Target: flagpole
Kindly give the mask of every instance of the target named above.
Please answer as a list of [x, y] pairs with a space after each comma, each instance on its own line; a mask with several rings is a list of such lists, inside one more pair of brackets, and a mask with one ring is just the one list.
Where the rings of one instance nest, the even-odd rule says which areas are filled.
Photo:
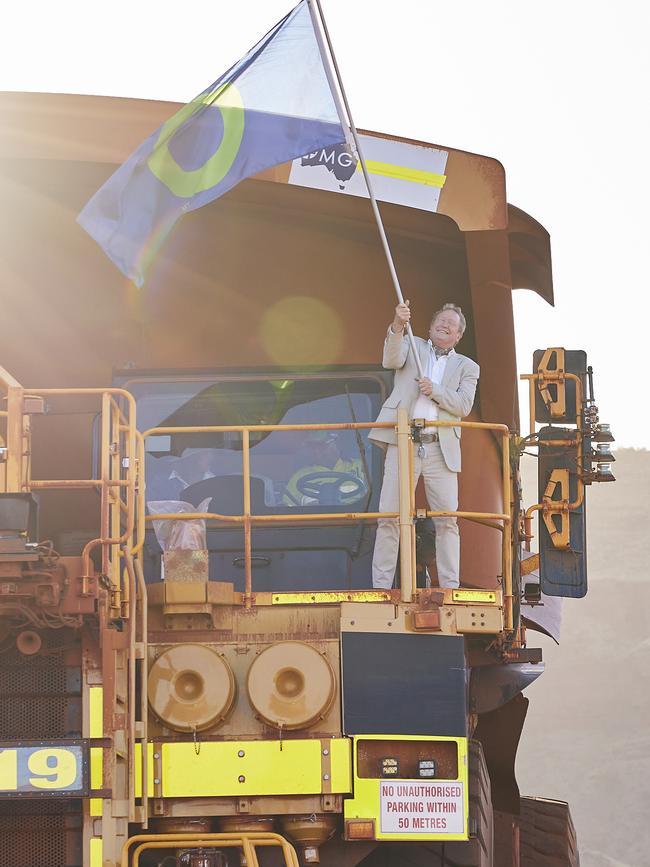
[[[315, 32], [319, 45], [325, 69], [342, 124], [349, 126], [362, 170], [375, 219], [398, 301], [404, 304], [404, 298], [381, 216], [355, 124], [352, 115], [329, 33], [319, 0], [307, 0]], [[418, 378], [422, 378], [424, 374], [410, 323], [405, 328], [418, 373]], [[330, 58], [336, 77], [336, 82], [333, 81], [329, 62]], [[326, 52], [319, 23], [325, 36], [328, 52]], [[341, 107], [338, 88], [343, 101], [345, 113]]]

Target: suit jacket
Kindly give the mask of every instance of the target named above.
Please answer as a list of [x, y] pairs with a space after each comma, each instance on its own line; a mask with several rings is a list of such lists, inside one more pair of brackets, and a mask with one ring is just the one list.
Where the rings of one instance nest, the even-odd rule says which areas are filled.
[[[472, 359], [455, 352], [448, 358], [442, 382], [432, 386], [432, 399], [438, 405], [439, 421], [457, 421], [468, 415], [473, 405], [480, 368]], [[382, 367], [395, 370], [394, 388], [380, 411], [377, 422], [397, 422], [397, 409], [401, 406], [406, 407], [410, 418], [414, 406], [420, 394], [416, 378], [418, 374], [406, 335], [394, 334], [390, 328], [384, 346]], [[448, 468], [452, 471], [459, 472], [461, 468], [460, 427], [442, 427], [437, 429], [442, 453]], [[397, 443], [396, 432], [389, 428], [380, 429], [374, 428], [370, 431], [369, 438], [379, 445]], [[430, 351], [427, 341], [417, 337], [415, 341], [423, 369], [427, 370], [427, 355]]]

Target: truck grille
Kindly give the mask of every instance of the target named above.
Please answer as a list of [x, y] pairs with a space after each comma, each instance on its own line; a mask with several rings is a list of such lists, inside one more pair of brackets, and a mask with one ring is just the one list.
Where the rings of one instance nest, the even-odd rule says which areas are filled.
[[70, 664], [79, 654], [77, 636], [68, 629], [53, 633], [42, 633], [43, 645], [41, 652], [34, 656], [25, 656], [13, 647], [0, 655], [0, 740], [28, 740], [51, 739], [81, 736], [81, 722], [80, 671], [78, 665]]
[[32, 799], [21, 801], [0, 801], [0, 863], [6, 867], [81, 867], [81, 803], [77, 801], [37, 801]]
[[[0, 653], [0, 741], [45, 740], [81, 736], [80, 635], [72, 630], [42, 631], [43, 648], [35, 656], [24, 656], [13, 646]], [[8, 867], [81, 867], [82, 825], [81, 801], [77, 800], [24, 798], [0, 801], [0, 866]]]

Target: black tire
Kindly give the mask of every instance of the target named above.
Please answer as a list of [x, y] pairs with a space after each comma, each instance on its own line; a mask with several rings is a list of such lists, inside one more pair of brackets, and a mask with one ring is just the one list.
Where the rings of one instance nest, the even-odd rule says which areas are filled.
[[522, 796], [519, 826], [520, 858], [520, 867], [579, 867], [579, 857], [576, 834], [567, 802]]

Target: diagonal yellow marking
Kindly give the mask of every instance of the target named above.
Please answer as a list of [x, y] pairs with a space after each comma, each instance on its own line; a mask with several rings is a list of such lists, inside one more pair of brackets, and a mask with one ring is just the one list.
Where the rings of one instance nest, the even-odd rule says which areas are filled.
[[[439, 188], [443, 187], [446, 181], [446, 176], [428, 171], [374, 161], [367, 160], [366, 163], [369, 173], [373, 174], [383, 176]], [[360, 171], [360, 164], [357, 164], [357, 171]]]

